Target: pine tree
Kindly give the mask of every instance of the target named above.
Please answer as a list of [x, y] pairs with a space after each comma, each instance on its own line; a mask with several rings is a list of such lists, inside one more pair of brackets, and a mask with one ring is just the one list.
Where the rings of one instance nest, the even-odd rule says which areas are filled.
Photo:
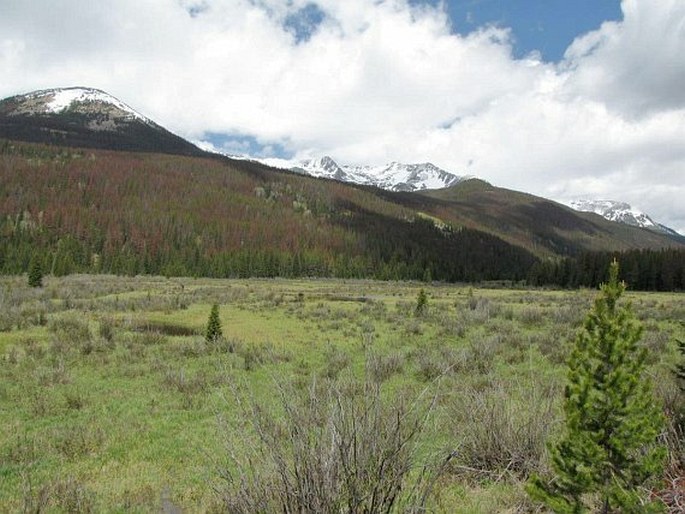
[[675, 368], [674, 373], [678, 381], [681, 391], [685, 393], [685, 341], [677, 341], [678, 346], [678, 350], [680, 354], [683, 361], [677, 364]]
[[544, 503], [555, 512], [576, 514], [589, 511], [633, 513], [659, 511], [659, 506], [641, 497], [639, 487], [660, 473], [666, 450], [655, 442], [663, 426], [662, 415], [652, 396], [650, 383], [643, 375], [646, 350], [637, 348], [642, 329], [634, 318], [630, 306], [619, 306], [618, 301], [626, 286], [618, 281], [618, 265], [615, 260], [610, 266], [609, 282], [601, 286], [601, 292], [586, 318], [583, 331], [578, 335], [568, 362], [568, 382], [564, 394], [565, 432], [561, 440], [550, 450], [555, 478], [548, 483], [534, 475], [528, 485], [528, 491], [532, 498]]
[[42, 287], [42, 282], [43, 274], [41, 265], [38, 257], [34, 255], [31, 260], [29, 265], [28, 278], [28, 285], [31, 287]]
[[425, 289], [421, 289], [418, 294], [415, 312], [417, 316], [421, 316], [425, 313], [427, 306], [428, 301], [427, 296], [424, 290]]
[[217, 341], [222, 335], [222, 331], [221, 322], [219, 316], [219, 309], [218, 304], [213, 304], [208, 321], [205, 336], [205, 340], [209, 343], [213, 343]]

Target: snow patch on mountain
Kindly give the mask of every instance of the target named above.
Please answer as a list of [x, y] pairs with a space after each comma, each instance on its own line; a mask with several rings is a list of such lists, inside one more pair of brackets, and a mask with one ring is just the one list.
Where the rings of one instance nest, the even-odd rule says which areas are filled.
[[368, 177], [353, 177], [349, 175], [330, 157], [325, 156], [320, 158], [303, 161], [293, 166], [291, 170], [302, 172], [309, 175], [322, 178], [326, 178], [349, 182], [362, 183], [367, 183]]
[[338, 180], [364, 185], [369, 185], [393, 191], [415, 191], [427, 189], [438, 189], [452, 186], [470, 177], [458, 176], [441, 169], [431, 163], [409, 164], [394, 162], [386, 165], [376, 166], [366, 166], [340, 165], [329, 156], [325, 156], [320, 158], [303, 161], [292, 166], [291, 170], [313, 176]]
[[155, 125], [152, 121], [139, 113], [121, 101], [105, 92], [94, 88], [74, 87], [41, 90], [37, 91], [15, 98], [15, 100], [21, 100], [12, 114], [46, 114], [51, 113], [58, 114], [71, 110], [84, 114], [88, 113], [107, 112], [116, 116], [119, 121], [130, 121], [137, 120], [150, 125]]
[[656, 231], [673, 235], [679, 235], [676, 231], [656, 222], [647, 214], [639, 210], [634, 208], [629, 203], [611, 200], [596, 200], [580, 199], [571, 201], [567, 204], [575, 210], [583, 212], [592, 212], [601, 216], [609, 220], [633, 226], [645, 228]]

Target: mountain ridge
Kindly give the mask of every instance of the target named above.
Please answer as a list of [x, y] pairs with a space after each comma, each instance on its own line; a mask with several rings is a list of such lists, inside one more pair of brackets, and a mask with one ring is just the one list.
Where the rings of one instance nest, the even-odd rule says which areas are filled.
[[[296, 162], [280, 159], [256, 159], [246, 156], [230, 156], [237, 159], [249, 160], [319, 178], [324, 178], [362, 185], [366, 185], [397, 192], [418, 192], [449, 188], [459, 183], [478, 178], [471, 175], [458, 176], [439, 168], [431, 163], [407, 164], [395, 162], [381, 166], [361, 165], [339, 165], [330, 155]], [[655, 221], [647, 214], [631, 207], [628, 203], [619, 201], [582, 199], [565, 202], [559, 202], [579, 212], [590, 212], [600, 215], [606, 220], [650, 230], [678, 238], [685, 237], [673, 229]]]
[[257, 162], [264, 165], [315, 177], [341, 181], [353, 184], [376, 187], [387, 190], [398, 192], [415, 192], [428, 189], [436, 189], [450, 187], [462, 181], [473, 177], [469, 175], [459, 176], [438, 167], [430, 162], [406, 164], [394, 161], [384, 165], [340, 165], [332, 157], [325, 155], [321, 157], [299, 160], [278, 159], [270, 158], [256, 158], [245, 155], [221, 154], [233, 159]]
[[0, 137], [40, 143], [55, 144], [64, 146], [164, 153], [201, 156], [207, 154], [193, 144], [174, 134], [136, 111], [120, 100], [99, 89], [78, 86], [39, 90], [6, 98], [0, 101]]

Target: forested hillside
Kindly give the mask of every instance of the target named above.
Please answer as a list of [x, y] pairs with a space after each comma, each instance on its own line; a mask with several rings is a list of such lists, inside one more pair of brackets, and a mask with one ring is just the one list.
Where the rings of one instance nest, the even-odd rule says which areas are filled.
[[[324, 276], [455, 281], [518, 280], [565, 285], [593, 285], [579, 274], [556, 271], [575, 262], [561, 257], [583, 255], [590, 250], [610, 252], [671, 246], [675, 261], [684, 262], [678, 241], [640, 229], [590, 219], [549, 201], [471, 181], [431, 194], [396, 193], [274, 170], [259, 164], [226, 159], [96, 150], [84, 150], [5, 141], [0, 144], [0, 273], [7, 274], [26, 273], [33, 258], [45, 272], [59, 276], [77, 272], [222, 277]], [[644, 281], [646, 288], [682, 288], [681, 272], [673, 272], [676, 279]], [[646, 262], [659, 252], [639, 252]], [[604, 276], [599, 266], [593, 276]]]
[[524, 279], [536, 257], [494, 236], [476, 230], [442, 226], [420, 216], [415, 211], [371, 191], [339, 183], [277, 172], [259, 165], [224, 160], [102, 151], [83, 151], [25, 144], [2, 144], [2, 237], [0, 257], [0, 269], [4, 274], [26, 271], [33, 255], [37, 253], [43, 269], [58, 276], [79, 271], [133, 274], [197, 275], [220, 277], [270, 276], [322, 276], [449, 280]]

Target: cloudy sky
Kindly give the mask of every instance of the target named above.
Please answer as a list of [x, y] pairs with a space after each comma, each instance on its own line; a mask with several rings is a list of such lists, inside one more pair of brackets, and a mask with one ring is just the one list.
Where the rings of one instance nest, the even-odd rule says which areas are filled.
[[230, 152], [266, 157], [299, 158], [329, 155], [344, 165], [429, 161], [453, 173], [475, 175], [498, 185], [562, 200], [578, 197], [625, 200], [685, 234], [685, 0], [171, 0], [0, 0], [0, 97], [57, 86], [81, 85], [102, 88], [176, 133], [195, 141], [205, 141]]

